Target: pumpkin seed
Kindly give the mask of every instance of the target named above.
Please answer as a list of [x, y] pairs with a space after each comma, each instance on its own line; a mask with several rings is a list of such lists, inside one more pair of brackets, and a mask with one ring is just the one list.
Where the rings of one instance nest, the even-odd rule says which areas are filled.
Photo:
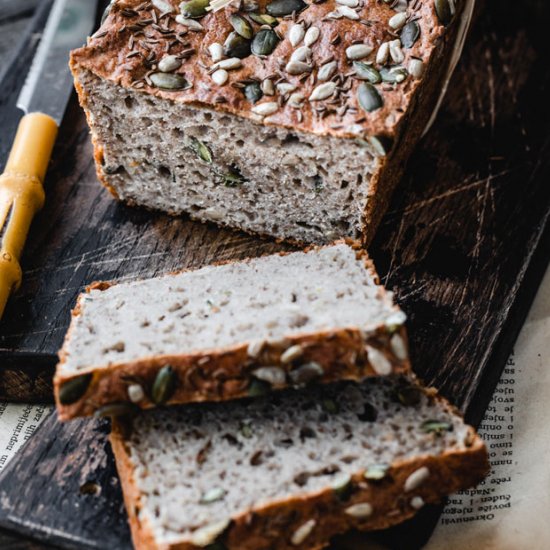
[[240, 425], [239, 431], [243, 437], [249, 439], [253, 437], [253, 432], [252, 427], [248, 424], [244, 423]]
[[86, 392], [89, 386], [93, 376], [91, 372], [87, 374], [81, 375], [70, 379], [63, 383], [59, 391], [59, 400], [62, 405], [70, 405], [78, 401]]
[[340, 500], [346, 500], [350, 497], [352, 488], [352, 479], [350, 475], [346, 473], [340, 473], [336, 478], [331, 485], [333, 490]]
[[209, 504], [221, 500], [226, 495], [226, 491], [222, 488], [216, 487], [209, 490], [201, 496], [200, 503], [203, 504]]
[[279, 37], [273, 30], [269, 29], [261, 29], [255, 36], [252, 42], [251, 49], [252, 53], [257, 56], [265, 56], [269, 55], [273, 52], [277, 45], [279, 41]]
[[263, 92], [260, 83], [255, 81], [255, 82], [250, 83], [245, 86], [244, 91], [245, 96], [250, 102], [254, 104], [258, 101], [263, 97]]
[[330, 399], [324, 399], [321, 401], [321, 405], [324, 411], [330, 414], [335, 414], [339, 412], [339, 408], [337, 403], [334, 400]]
[[434, 433], [439, 436], [445, 432], [453, 430], [453, 426], [449, 423], [444, 421], [433, 420], [429, 420], [424, 422], [421, 426], [422, 431], [426, 433]]
[[204, 143], [193, 137], [190, 140], [190, 145], [191, 149], [195, 152], [200, 159], [209, 164], [211, 164], [213, 159], [211, 151]]
[[278, 20], [275, 18], [267, 14], [250, 13], [249, 16], [253, 21], [260, 25], [264, 25], [265, 24], [274, 27], [278, 25]]
[[124, 416], [134, 416], [139, 413], [140, 409], [137, 405], [127, 402], [120, 402], [118, 403], [114, 403], [108, 404], [96, 410], [94, 414], [95, 418], [115, 417]]
[[392, 68], [385, 67], [380, 68], [380, 74], [383, 81], [389, 83], [400, 83], [404, 81], [407, 77], [408, 73], [406, 69], [402, 67], [390, 67]]
[[368, 112], [372, 112], [382, 107], [383, 105], [383, 101], [377, 90], [376, 90], [372, 84], [366, 82], [362, 82], [359, 87], [357, 94], [359, 104], [364, 110]]
[[411, 21], [404, 26], [401, 32], [400, 38], [403, 46], [408, 49], [412, 47], [418, 38], [420, 34], [420, 27], [416, 21]]
[[307, 7], [307, 4], [301, 0], [274, 0], [274, 1], [266, 5], [266, 10], [268, 14], [274, 17], [284, 17], [293, 13], [294, 12], [300, 12]]
[[242, 36], [237, 33], [233, 31], [228, 36], [224, 43], [224, 53], [227, 57], [232, 58], [237, 58], [241, 59], [249, 56], [251, 48], [251, 41], [242, 37]]
[[452, 15], [453, 15], [451, 6], [449, 0], [436, 0], [434, 1], [436, 13], [441, 23], [445, 26], [449, 24], [452, 19]]
[[259, 3], [255, 0], [242, 0], [241, 5], [241, 7], [242, 11], [247, 12], [257, 12], [259, 8]]
[[305, 364], [290, 372], [289, 376], [293, 384], [300, 385], [307, 384], [323, 376], [324, 372], [323, 368], [318, 363], [314, 362], [310, 362]]
[[374, 150], [377, 155], [382, 157], [387, 155], [391, 149], [393, 145], [393, 141], [390, 137], [383, 135], [376, 135], [368, 137], [368, 141]]
[[177, 384], [177, 374], [170, 365], [166, 365], [159, 370], [152, 387], [152, 394], [151, 392], [152, 401], [157, 405], [161, 405], [166, 403], [171, 398], [175, 391]]
[[417, 388], [413, 386], [404, 386], [406, 387], [399, 388], [396, 392], [396, 396], [398, 401], [405, 406], [414, 406], [418, 404], [421, 400], [422, 392]]
[[363, 62], [358, 61], [354, 61], [353, 64], [356, 74], [355, 76], [359, 79], [368, 81], [372, 84], [376, 84], [382, 81], [380, 72], [374, 67]]
[[226, 187], [235, 187], [242, 184], [246, 182], [246, 180], [237, 167], [233, 166], [228, 169], [228, 170], [223, 176], [223, 182]]
[[371, 516], [373, 511], [372, 504], [364, 502], [366, 503], [358, 503], [348, 507], [344, 511], [346, 514], [355, 519], [364, 520]]
[[264, 381], [256, 379], [252, 379], [248, 389], [248, 396], [253, 397], [257, 397], [267, 395], [271, 390], [270, 384]]
[[205, 16], [208, 12], [207, 8], [210, 0], [188, 0], [179, 4], [180, 10], [182, 16], [188, 18], [199, 18]]
[[252, 27], [248, 21], [242, 17], [236, 14], [232, 14], [229, 18], [229, 22], [235, 31], [237, 33], [241, 36], [246, 39], [251, 39], [253, 35], [253, 31]]
[[253, 371], [252, 370], [252, 375], [257, 379], [268, 383], [273, 386], [281, 386], [285, 385], [286, 381], [286, 375], [285, 371], [281, 368], [277, 367], [261, 367]]
[[158, 88], [166, 90], [176, 90], [185, 89], [189, 87], [189, 83], [183, 76], [179, 74], [165, 73], [159, 72], [161, 73], [154, 73], [149, 76], [153, 84]]
[[369, 481], [377, 481], [381, 480], [386, 477], [387, 473], [389, 469], [389, 465], [381, 463], [375, 464], [368, 466], [363, 475], [364, 478]]

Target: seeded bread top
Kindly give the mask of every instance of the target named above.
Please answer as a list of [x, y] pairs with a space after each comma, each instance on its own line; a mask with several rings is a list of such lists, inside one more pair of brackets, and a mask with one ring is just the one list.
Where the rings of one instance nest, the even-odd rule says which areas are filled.
[[[414, 458], [438, 457], [447, 452], [465, 452], [482, 448], [483, 444], [448, 404], [402, 378], [370, 379], [362, 385], [345, 383], [297, 392], [289, 392], [254, 401], [208, 406], [196, 405], [162, 410], [140, 415], [133, 422], [133, 428], [126, 441], [135, 483], [143, 505], [139, 518], [149, 524], [159, 545], [194, 539], [207, 525], [220, 523], [244, 513], [289, 498], [306, 499], [308, 495], [331, 488], [344, 491], [352, 476], [375, 484], [402, 461]], [[428, 468], [424, 467], [411, 475], [402, 488], [403, 495], [413, 499], [417, 487], [434, 483]], [[480, 470], [485, 466], [480, 458]]]
[[84, 47], [72, 53], [72, 67], [75, 72], [82, 68], [120, 85], [174, 101], [212, 107], [260, 122], [326, 135], [367, 139], [376, 147], [382, 147], [394, 135], [419, 85], [424, 67], [441, 44], [445, 24], [452, 20], [455, 2], [450, 0], [327, 0], [308, 4], [300, 0], [194, 0], [181, 3], [177, 0], [117, 0], [101, 28]]

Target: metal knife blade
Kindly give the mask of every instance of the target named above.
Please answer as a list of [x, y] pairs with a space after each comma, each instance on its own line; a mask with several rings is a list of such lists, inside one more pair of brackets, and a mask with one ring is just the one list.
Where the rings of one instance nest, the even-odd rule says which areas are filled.
[[37, 112], [49, 115], [60, 125], [67, 104], [72, 92], [72, 77], [68, 66], [69, 54], [70, 50], [83, 45], [87, 36], [93, 31], [97, 7], [97, 0], [55, 0], [45, 30], [26, 80], [17, 102], [17, 106], [27, 114]]

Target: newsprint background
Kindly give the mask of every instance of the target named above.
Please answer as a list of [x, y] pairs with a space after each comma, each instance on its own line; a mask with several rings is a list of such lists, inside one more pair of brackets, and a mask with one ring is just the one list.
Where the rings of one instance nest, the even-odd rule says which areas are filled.
[[[425, 550], [547, 550], [550, 546], [550, 424], [548, 417], [550, 404], [550, 274], [549, 270], [510, 358], [480, 428], [480, 432], [488, 447], [492, 466], [491, 474], [479, 487], [451, 496], [435, 532]], [[0, 471], [4, 468], [52, 409], [48, 406], [24, 405], [0, 403]]]

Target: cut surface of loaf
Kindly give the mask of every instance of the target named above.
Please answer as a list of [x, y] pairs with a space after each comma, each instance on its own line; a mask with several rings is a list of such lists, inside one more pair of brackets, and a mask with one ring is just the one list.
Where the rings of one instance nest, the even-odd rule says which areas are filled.
[[99, 178], [118, 198], [126, 202], [272, 236], [302, 242], [326, 243], [341, 237], [370, 239], [403, 169], [406, 160], [432, 112], [453, 46], [464, 1], [380, 2], [361, 0], [340, 4], [333, 0], [309, 4], [299, 0], [282, 0], [234, 3], [221, 10], [205, 2], [118, 0], [101, 28], [84, 47], [72, 53], [71, 65], [80, 99], [91, 127]]
[[190, 405], [141, 413], [131, 424], [115, 424], [111, 438], [136, 548], [194, 549], [218, 542], [221, 548], [244, 550], [310, 548], [322, 547], [334, 535], [352, 528], [367, 530], [385, 528], [411, 516], [426, 503], [436, 502], [448, 493], [477, 484], [487, 471], [487, 455], [482, 441], [447, 402], [402, 376], [372, 378], [359, 385], [346, 382], [298, 392], [282, 392], [265, 398], [231, 403]]
[[353, 244], [341, 242], [332, 245], [284, 255], [273, 255], [241, 262], [210, 266], [163, 277], [113, 285], [98, 283], [80, 296], [60, 357], [55, 379], [56, 392], [61, 418], [90, 414], [105, 405], [129, 403], [146, 408], [157, 404], [226, 399], [262, 393], [290, 385], [299, 386], [313, 381], [325, 382], [408, 371], [409, 367], [404, 315], [381, 285], [366, 253]]

